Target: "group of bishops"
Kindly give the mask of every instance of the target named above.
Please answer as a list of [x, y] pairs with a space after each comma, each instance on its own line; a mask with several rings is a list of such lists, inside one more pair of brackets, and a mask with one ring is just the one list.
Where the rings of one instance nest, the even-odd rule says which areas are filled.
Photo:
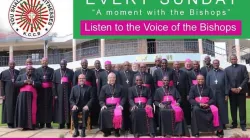
[[[173, 68], [170, 68], [166, 59], [155, 58], [155, 66], [148, 71], [146, 64], [140, 62], [138, 71], [132, 70], [129, 62], [124, 62], [123, 69], [117, 71], [113, 69], [111, 61], [105, 61], [105, 69], [101, 69], [101, 64], [99, 60], [95, 60], [94, 69], [89, 69], [87, 59], [81, 59], [81, 68], [75, 71], [67, 68], [67, 60], [61, 60], [59, 69], [55, 70], [49, 67], [47, 57], [41, 60], [42, 67], [36, 69], [32, 67], [32, 59], [26, 59], [26, 68], [19, 70], [15, 70], [15, 61], [9, 60], [9, 68], [1, 73], [1, 95], [3, 98], [2, 123], [7, 123], [9, 128], [19, 127], [27, 130], [38, 128], [52, 128], [51, 123], [59, 123], [59, 129], [70, 127], [71, 117], [74, 125], [74, 131], [73, 138], [78, 136], [85, 137], [85, 131], [87, 124], [87, 118], [91, 115], [91, 126], [98, 126], [104, 134], [104, 137], [108, 137], [113, 130], [116, 137], [120, 137], [120, 131], [124, 132], [129, 131], [137, 138], [144, 135], [148, 135], [152, 137], [159, 135], [166, 137], [177, 136], [190, 136], [188, 128], [191, 124], [191, 131], [193, 136], [198, 137], [200, 132], [209, 132], [216, 131], [217, 137], [223, 137], [224, 133], [223, 130], [229, 122], [228, 117], [228, 98], [230, 102], [231, 113], [233, 122], [231, 128], [237, 128], [237, 108], [239, 108], [240, 126], [243, 131], [246, 131], [246, 94], [248, 91], [247, 85], [249, 78], [246, 66], [237, 64], [237, 58], [234, 54], [230, 58], [232, 65], [223, 70], [221, 69], [219, 60], [213, 60], [212, 64], [209, 56], [205, 57], [205, 66], [201, 68], [198, 62], [187, 59], [183, 68], [180, 68], [180, 62], [173, 62]], [[78, 116], [80, 112], [82, 115], [82, 124], [80, 125], [78, 121]], [[79, 132], [79, 127], [81, 130], [81, 135]]]

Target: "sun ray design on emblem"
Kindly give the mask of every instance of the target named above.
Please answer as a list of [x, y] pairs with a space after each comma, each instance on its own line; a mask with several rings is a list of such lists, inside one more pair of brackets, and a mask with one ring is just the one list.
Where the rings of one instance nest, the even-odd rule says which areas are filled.
[[49, 16], [49, 12], [46, 8], [45, 5], [40, 3], [40, 0], [28, 0], [26, 1], [25, 1], [17, 7], [15, 16], [16, 18], [17, 23], [19, 27], [28, 32], [36, 32], [40, 30], [47, 24]]

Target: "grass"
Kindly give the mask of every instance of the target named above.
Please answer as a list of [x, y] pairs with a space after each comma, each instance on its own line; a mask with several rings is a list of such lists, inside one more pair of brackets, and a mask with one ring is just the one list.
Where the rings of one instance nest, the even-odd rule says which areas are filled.
[[[250, 99], [247, 99], [246, 105], [247, 115], [247, 126], [250, 127]], [[1, 122], [2, 118], [2, 105], [0, 105], [0, 126], [6, 126], [6, 124], [2, 124]], [[229, 115], [229, 119], [230, 123], [229, 123], [230, 125], [232, 121], [230, 111], [230, 106], [228, 106]], [[56, 128], [58, 127], [58, 124], [52, 124], [53, 127]], [[239, 114], [238, 116], [238, 125], [239, 123]]]

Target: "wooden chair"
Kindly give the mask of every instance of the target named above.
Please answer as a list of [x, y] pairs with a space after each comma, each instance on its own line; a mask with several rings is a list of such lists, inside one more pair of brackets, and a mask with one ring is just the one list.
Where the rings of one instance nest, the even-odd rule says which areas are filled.
[[[87, 130], [90, 131], [91, 129], [91, 118], [89, 114], [87, 121]], [[78, 115], [78, 121], [79, 125], [82, 124], [82, 116], [83, 118], [82, 113], [81, 111]], [[71, 114], [71, 118], [70, 131], [71, 135], [73, 130], [74, 129], [74, 125], [72, 117], [72, 116]]]

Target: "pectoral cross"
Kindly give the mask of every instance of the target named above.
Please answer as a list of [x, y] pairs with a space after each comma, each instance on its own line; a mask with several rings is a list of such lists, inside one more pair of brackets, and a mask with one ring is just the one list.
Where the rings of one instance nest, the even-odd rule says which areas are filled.
[[139, 100], [138, 104], [139, 102], [139, 106], [141, 104], [141, 100]]
[[46, 76], [44, 74], [43, 78], [46, 79]]
[[215, 81], [215, 84], [219, 83], [218, 82], [217, 78]]
[[128, 78], [126, 81], [127, 85], [129, 82]]
[[177, 85], [179, 85], [179, 82], [177, 80]]
[[199, 96], [201, 102], [202, 98], [200, 95], [200, 98]]
[[112, 95], [111, 99], [113, 100], [114, 98]]
[[13, 84], [14, 83], [14, 79], [12, 79]]
[[167, 97], [167, 101], [169, 101], [168, 96]]

